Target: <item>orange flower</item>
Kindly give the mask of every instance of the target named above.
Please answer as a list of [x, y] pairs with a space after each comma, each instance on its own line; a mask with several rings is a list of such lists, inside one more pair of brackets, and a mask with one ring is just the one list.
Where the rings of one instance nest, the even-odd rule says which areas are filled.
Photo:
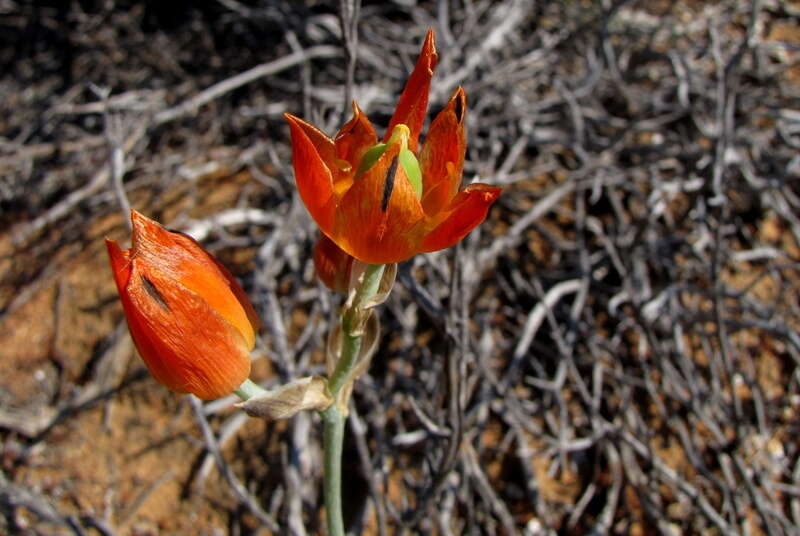
[[500, 194], [500, 188], [484, 184], [472, 184], [459, 191], [466, 146], [465, 118], [466, 96], [462, 87], [456, 90], [445, 107], [432, 122], [423, 147], [418, 152], [418, 139], [426, 115], [431, 78], [437, 59], [433, 32], [429, 30], [419, 58], [401, 96], [382, 143], [378, 143], [374, 128], [354, 102], [354, 117], [331, 139], [310, 124], [292, 115], [286, 115], [291, 131], [295, 177], [301, 198], [324, 234], [350, 255], [366, 263], [383, 264], [402, 261], [418, 253], [441, 250], [454, 245], [485, 219], [488, 209]]
[[181, 233], [169, 231], [132, 209], [131, 216], [133, 226], [131, 250], [122, 250], [114, 240], [106, 239], [112, 271], [134, 343], [148, 368], [156, 379], [171, 390], [181, 393], [192, 393], [203, 399], [219, 398], [232, 392], [250, 375], [250, 351], [254, 345], [259, 320], [244, 292], [229, 272], [193, 239]]
[[353, 264], [354, 258], [342, 250], [331, 240], [327, 236], [322, 235], [317, 242], [314, 249], [314, 261], [317, 274], [320, 279], [328, 288], [337, 292], [344, 293], [348, 293], [349, 282]]

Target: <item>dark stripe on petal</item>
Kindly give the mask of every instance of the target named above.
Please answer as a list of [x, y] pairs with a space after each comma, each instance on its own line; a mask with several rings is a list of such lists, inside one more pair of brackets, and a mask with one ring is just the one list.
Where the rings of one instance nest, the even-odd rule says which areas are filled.
[[163, 309], [168, 312], [172, 311], [171, 310], [161, 293], [157, 289], [153, 283], [145, 276], [140, 276], [142, 283], [143, 287], [149, 296]]
[[463, 98], [460, 94], [455, 100], [456, 100], [454, 108], [454, 112], [456, 117], [456, 119], [459, 124], [463, 121], [464, 111], [464, 105]]
[[396, 155], [392, 161], [388, 170], [384, 185], [383, 198], [382, 197], [381, 208], [382, 212], [387, 212], [389, 202], [394, 186], [398, 163], [398, 158]]

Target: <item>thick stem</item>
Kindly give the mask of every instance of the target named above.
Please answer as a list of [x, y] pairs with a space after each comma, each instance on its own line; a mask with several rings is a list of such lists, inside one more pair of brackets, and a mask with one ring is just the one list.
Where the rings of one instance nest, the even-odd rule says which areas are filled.
[[[341, 482], [342, 477], [341, 468], [342, 450], [346, 418], [335, 403], [322, 413], [324, 425], [324, 492], [328, 530], [330, 536], [345, 536], [342, 513]], [[353, 325], [365, 304], [378, 293], [384, 270], [384, 265], [368, 265], [364, 273], [361, 285], [351, 305], [342, 315], [342, 346], [338, 361], [327, 384], [334, 401], [356, 363], [361, 347], [363, 334], [360, 326]]]

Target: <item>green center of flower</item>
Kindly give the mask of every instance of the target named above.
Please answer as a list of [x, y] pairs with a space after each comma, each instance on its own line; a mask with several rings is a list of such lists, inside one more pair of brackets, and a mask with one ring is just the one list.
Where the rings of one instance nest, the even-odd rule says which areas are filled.
[[412, 151], [408, 149], [408, 141], [410, 137], [410, 130], [405, 124], [398, 124], [393, 128], [391, 136], [387, 142], [378, 144], [367, 150], [362, 158], [356, 174], [356, 178], [360, 177], [370, 169], [376, 163], [389, 147], [397, 143], [400, 143], [400, 150], [398, 154], [398, 160], [419, 200], [422, 196], [422, 179], [420, 166], [416, 157]]

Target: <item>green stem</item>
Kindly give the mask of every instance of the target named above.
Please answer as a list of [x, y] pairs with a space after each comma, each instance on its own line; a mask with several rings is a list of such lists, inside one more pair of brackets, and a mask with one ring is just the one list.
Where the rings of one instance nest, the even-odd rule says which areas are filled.
[[[324, 491], [327, 523], [329, 536], [345, 536], [342, 512], [341, 485], [342, 474], [341, 469], [342, 450], [346, 418], [335, 403], [322, 413], [324, 425]], [[335, 401], [338, 394], [356, 363], [361, 347], [362, 335], [353, 324], [364, 304], [370, 300], [378, 293], [384, 270], [384, 265], [368, 265], [363, 276], [363, 281], [350, 308], [342, 314], [342, 345], [339, 359], [329, 380], [328, 388]]]
[[257, 395], [265, 392], [265, 390], [253, 382], [248, 378], [233, 392], [244, 401]]
[[326, 516], [329, 536], [344, 536], [345, 534], [342, 512], [341, 484], [341, 461], [346, 418], [342, 414], [334, 403], [330, 408], [323, 412], [324, 430], [324, 492], [326, 511]]
[[335, 398], [343, 385], [358, 356], [362, 341], [362, 337], [349, 335], [345, 333], [342, 339], [342, 349], [339, 360], [328, 382], [328, 387], [331, 395]]

